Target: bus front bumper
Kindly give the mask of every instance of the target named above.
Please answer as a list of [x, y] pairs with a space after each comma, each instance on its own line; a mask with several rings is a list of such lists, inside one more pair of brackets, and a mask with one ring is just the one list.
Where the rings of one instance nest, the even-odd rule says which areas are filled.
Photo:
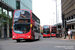
[[20, 39], [21, 40], [28, 39], [32, 39], [30, 35], [26, 36], [12, 36], [12, 39], [15, 40]]
[[51, 34], [51, 36], [56, 36], [56, 34]]

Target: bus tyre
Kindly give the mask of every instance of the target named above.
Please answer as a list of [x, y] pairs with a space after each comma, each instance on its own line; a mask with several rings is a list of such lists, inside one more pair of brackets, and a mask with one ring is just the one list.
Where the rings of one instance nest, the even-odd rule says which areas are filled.
[[20, 40], [15, 40], [18, 42], [20, 42]]
[[30, 39], [26, 39], [26, 42], [32, 41]]

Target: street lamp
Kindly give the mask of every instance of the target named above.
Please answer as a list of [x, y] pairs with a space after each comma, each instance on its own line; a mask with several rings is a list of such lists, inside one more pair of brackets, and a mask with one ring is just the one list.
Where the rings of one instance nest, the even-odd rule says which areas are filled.
[[60, 4], [56, 4], [58, 3], [57, 0], [52, 0], [55, 1], [56, 5], [56, 25], [58, 22], [58, 15], [57, 17], [58, 13], [57, 15], [58, 11], [57, 13], [58, 10], [57, 9], [59, 5], [60, 7], [61, 3]]
[[[53, 24], [55, 24], [54, 20], [54, 15], [53, 17]], [[55, 14], [53, 11], [53, 15]]]
[[56, 24], [57, 22], [57, 0], [56, 1]]
[[57, 22], [57, 0], [53, 0], [56, 2], [56, 24]]

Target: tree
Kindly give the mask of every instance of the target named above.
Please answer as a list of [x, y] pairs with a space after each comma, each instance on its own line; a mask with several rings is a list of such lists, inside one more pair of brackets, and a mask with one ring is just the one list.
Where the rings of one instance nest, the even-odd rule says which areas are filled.
[[13, 17], [9, 19], [9, 23], [10, 33], [10, 37], [12, 37], [12, 25]]
[[[6, 21], [10, 19], [6, 14], [5, 12], [2, 12], [0, 15], [1, 27], [1, 36], [2, 34], [1, 38], [4, 38], [4, 26], [6, 26], [6, 25], [9, 21], [8, 22]], [[1, 10], [0, 9], [0, 11], [1, 11]]]

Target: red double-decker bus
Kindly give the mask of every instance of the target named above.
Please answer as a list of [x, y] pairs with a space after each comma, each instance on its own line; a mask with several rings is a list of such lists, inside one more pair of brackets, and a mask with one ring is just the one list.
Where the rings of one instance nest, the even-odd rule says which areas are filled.
[[62, 37], [62, 32], [63, 34], [62, 29], [62, 24], [60, 23], [56, 24], [55, 25], [51, 27], [51, 36]]
[[51, 36], [54, 37], [55, 37], [57, 33], [57, 29], [56, 26], [52, 26], [50, 32], [51, 30]]
[[13, 18], [12, 31], [12, 39], [18, 41], [16, 42], [20, 42], [20, 40], [27, 40], [34, 39], [32, 40], [36, 39], [40, 39], [41, 34], [40, 31], [40, 19], [34, 14], [33, 14], [31, 10], [23, 9], [18, 9], [20, 10], [16, 10], [15, 9]]
[[50, 37], [50, 26], [48, 25], [44, 25], [43, 28], [43, 37]]

